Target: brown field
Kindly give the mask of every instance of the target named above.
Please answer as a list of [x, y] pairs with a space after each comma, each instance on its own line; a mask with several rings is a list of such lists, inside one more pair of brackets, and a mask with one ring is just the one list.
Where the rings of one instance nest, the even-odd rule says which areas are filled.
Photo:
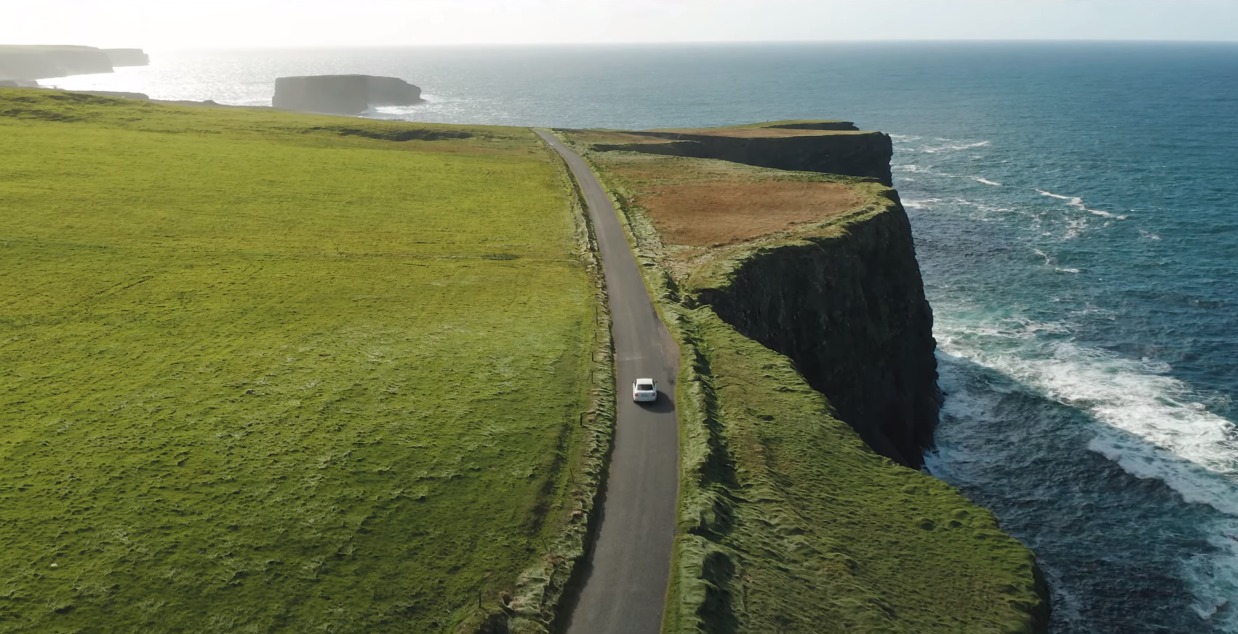
[[670, 244], [701, 247], [731, 244], [785, 230], [792, 226], [821, 221], [856, 209], [864, 204], [864, 200], [854, 187], [840, 183], [818, 182], [759, 181], [753, 182], [676, 184], [652, 187], [642, 199], [642, 204], [665, 241]]

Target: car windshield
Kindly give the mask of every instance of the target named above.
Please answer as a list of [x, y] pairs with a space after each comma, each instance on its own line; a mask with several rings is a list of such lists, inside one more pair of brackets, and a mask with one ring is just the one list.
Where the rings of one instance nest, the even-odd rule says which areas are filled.
[[637, 389], [641, 391], [649, 391], [654, 389], [653, 383], [637, 383]]

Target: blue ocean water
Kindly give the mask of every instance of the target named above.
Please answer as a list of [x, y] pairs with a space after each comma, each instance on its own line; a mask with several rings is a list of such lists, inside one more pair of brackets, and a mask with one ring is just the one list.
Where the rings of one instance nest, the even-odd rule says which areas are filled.
[[1053, 632], [1238, 632], [1238, 265], [1238, 44], [1096, 43], [871, 44], [401, 49], [397, 50], [154, 52], [152, 67], [52, 82], [66, 87], [144, 91], [154, 97], [266, 106], [279, 75], [351, 72], [400, 76], [424, 87], [427, 105], [374, 111], [371, 116], [446, 122], [641, 128], [725, 124], [787, 118], [845, 118], [895, 135], [895, 181], [911, 216], [929, 298], [934, 306], [945, 407], [929, 469], [993, 511], [1006, 529], [1035, 550], [1053, 588]]

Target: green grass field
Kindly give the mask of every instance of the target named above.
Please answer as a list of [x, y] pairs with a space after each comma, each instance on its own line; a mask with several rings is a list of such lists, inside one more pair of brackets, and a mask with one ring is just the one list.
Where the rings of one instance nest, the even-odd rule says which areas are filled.
[[[566, 136], [580, 144], [622, 207], [632, 238], [647, 266], [647, 279], [683, 352], [678, 398], [681, 432], [680, 518], [665, 630], [669, 632], [799, 632], [1002, 633], [1031, 632], [1041, 612], [1032, 553], [1000, 530], [993, 516], [944, 483], [878, 456], [836, 415], [826, 398], [811, 388], [787, 358], [738, 333], [693, 296], [696, 289], [724, 283], [734, 261], [805, 239], [845, 239], [847, 225], [885, 213], [891, 203], [880, 184], [853, 179], [755, 168], [699, 159], [655, 157], [623, 152], [587, 152], [591, 143], [605, 142], [607, 134], [589, 131]], [[707, 181], [721, 188], [777, 180], [844, 183], [855, 188], [857, 203], [844, 213], [822, 212], [821, 221], [790, 227], [742, 242], [706, 248], [678, 243], [664, 230], [666, 186]]]
[[594, 295], [557, 165], [528, 130], [399, 124], [243, 110], [175, 108], [38, 91], [0, 90], [0, 632], [176, 631], [213, 632], [429, 632], [468, 626], [481, 618], [478, 592], [491, 610], [564, 529], [572, 509], [566, 473], [582, 453], [576, 415], [588, 406], [590, 350], [594, 347]]

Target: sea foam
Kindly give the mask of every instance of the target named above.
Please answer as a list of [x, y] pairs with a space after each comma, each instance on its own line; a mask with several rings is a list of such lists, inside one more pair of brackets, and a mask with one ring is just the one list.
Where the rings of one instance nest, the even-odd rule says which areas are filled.
[[1081, 197], [1063, 195], [1039, 189], [1034, 190], [1043, 196], [1065, 201], [1068, 205], [1081, 211], [1105, 218], [1120, 220], [1127, 220], [1129, 216], [1116, 214], [1107, 211], [1091, 208], [1087, 206]]
[[[1032, 386], [1056, 401], [1085, 411], [1108, 426], [1099, 428], [1088, 449], [1102, 454], [1136, 477], [1160, 479], [1190, 502], [1205, 504], [1238, 519], [1238, 467], [1232, 457], [1238, 454], [1238, 430], [1232, 422], [1210, 412], [1188, 385], [1166, 374], [1164, 364], [1127, 359], [1102, 350], [1085, 348], [1070, 342], [1029, 342], [1038, 348], [1036, 355], [986, 354], [978, 350], [949, 350], [953, 340], [947, 336], [943, 350], [980, 361]], [[1003, 334], [1026, 338], [1027, 331]]]
[[[1206, 505], [1222, 514], [1204, 529], [1211, 548], [1184, 561], [1180, 573], [1192, 591], [1191, 609], [1202, 619], [1226, 632], [1238, 627], [1238, 591], [1238, 466], [1232, 457], [1238, 454], [1238, 430], [1234, 423], [1207, 410], [1205, 397], [1166, 373], [1171, 369], [1164, 363], [1123, 358], [1103, 350], [1089, 349], [1053, 336], [1070, 330], [1063, 324], [1042, 324], [1014, 319], [987, 325], [945, 324], [939, 339], [942, 352], [990, 367], [1059, 403], [1085, 412], [1100, 424], [1094, 425], [1087, 449], [1105, 457], [1135, 478], [1160, 481], [1188, 503]], [[940, 364], [942, 388], [949, 394], [942, 411], [943, 419], [986, 420], [1001, 419], [999, 403], [1009, 388], [978, 391], [965, 388], [958, 365], [945, 356]], [[926, 469], [939, 477], [986, 457], [944, 445], [926, 454]], [[1050, 263], [1051, 258], [1037, 249], [1036, 253]]]
[[975, 142], [961, 142], [948, 139], [940, 138], [936, 140], [944, 143], [940, 145], [927, 146], [919, 149], [924, 153], [933, 154], [947, 152], [953, 152], [989, 146], [992, 143], [988, 140]]

